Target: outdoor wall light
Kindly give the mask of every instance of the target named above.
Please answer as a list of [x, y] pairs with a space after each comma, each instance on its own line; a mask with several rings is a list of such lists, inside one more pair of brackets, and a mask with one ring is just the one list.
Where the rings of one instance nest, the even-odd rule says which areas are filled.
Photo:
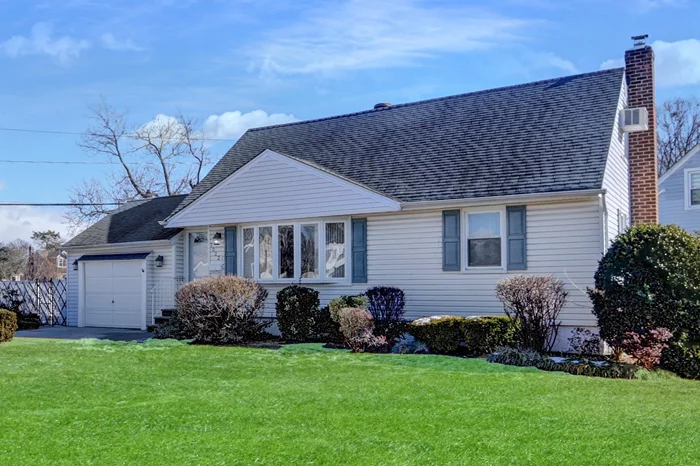
[[222, 235], [221, 232], [216, 232], [218, 233], [215, 233], [212, 239], [213, 239], [213, 244], [218, 246], [219, 245], [221, 244]]
[[164, 261], [164, 257], [161, 255], [160, 255], [155, 258], [155, 266], [159, 268], [164, 266], [163, 265]]
[[74, 261], [72, 265], [73, 265], [73, 270], [76, 271], [78, 270], [78, 261], [76, 261], [78, 260]]

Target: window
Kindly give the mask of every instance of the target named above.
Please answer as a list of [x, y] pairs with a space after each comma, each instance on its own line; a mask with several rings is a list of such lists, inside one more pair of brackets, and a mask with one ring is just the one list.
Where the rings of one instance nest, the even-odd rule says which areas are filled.
[[259, 279], [273, 279], [273, 267], [272, 234], [272, 227], [270, 226], [259, 228]]
[[466, 214], [467, 226], [467, 267], [502, 267], [501, 212], [478, 212]]
[[319, 278], [319, 258], [318, 251], [319, 247], [318, 234], [318, 226], [315, 224], [301, 224], [301, 278]]
[[345, 223], [327, 223], [325, 235], [326, 239], [325, 243], [326, 247], [326, 278], [341, 278], [345, 277], [346, 248], [345, 247]]
[[686, 186], [687, 194], [687, 207], [694, 207], [692, 208], [700, 207], [700, 170], [696, 170], [687, 172]]
[[[340, 281], [349, 277], [346, 265], [347, 226], [345, 221], [334, 221], [330, 222], [304, 223], [286, 223], [274, 225], [252, 226], [242, 226], [241, 260], [242, 274], [246, 277], [267, 280], [297, 281], [302, 280], [317, 280]], [[325, 266], [321, 261], [325, 259]]]
[[189, 234], [188, 247], [189, 245], [189, 279], [192, 280], [208, 277], [209, 275], [209, 252], [207, 232], [194, 232]]
[[247, 278], [253, 278], [255, 275], [255, 232], [254, 228], [243, 228], [243, 276]]

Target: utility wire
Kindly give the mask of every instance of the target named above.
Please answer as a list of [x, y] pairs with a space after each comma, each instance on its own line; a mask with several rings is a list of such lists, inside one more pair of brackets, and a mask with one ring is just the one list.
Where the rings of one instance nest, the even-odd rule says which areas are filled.
[[[66, 135], [81, 136], [85, 133], [62, 131], [46, 130], [34, 129], [14, 128], [0, 127], [0, 131], [12, 132], [33, 133], [47, 134]], [[193, 138], [194, 140], [199, 141], [227, 142], [233, 142], [237, 139], [206, 138]], [[133, 139], [138, 139], [138, 136], [126, 135], [121, 136], [121, 137]]]
[[0, 201], [0, 207], [13, 206], [49, 206], [47, 207], [56, 206], [66, 206], [70, 207], [85, 206], [118, 206], [122, 204], [116, 203], [30, 203], [8, 202], [4, 202]]
[[[13, 164], [46, 164], [69, 165], [121, 165], [121, 162], [97, 161], [71, 161], [49, 160], [18, 160], [0, 159], [0, 163]], [[196, 162], [173, 162], [167, 161], [166, 165], [191, 165], [195, 166], [200, 165]], [[150, 162], [134, 162], [128, 161], [127, 165], [155, 165], [160, 167], [160, 163]], [[210, 163], [203, 164], [203, 166], [215, 165], [215, 161]]]

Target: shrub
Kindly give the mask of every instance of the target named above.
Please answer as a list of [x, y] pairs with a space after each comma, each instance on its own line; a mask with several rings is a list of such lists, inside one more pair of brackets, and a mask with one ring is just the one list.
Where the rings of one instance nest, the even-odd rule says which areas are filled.
[[4, 342], [8, 342], [12, 340], [14, 336], [17, 329], [17, 315], [15, 312], [4, 309], [0, 309], [0, 343]]
[[635, 225], [617, 237], [600, 262], [594, 277], [595, 288], [588, 291], [600, 329], [600, 336], [619, 354], [623, 342], [628, 332], [641, 333], [644, 329], [667, 328], [676, 336], [700, 326], [700, 240], [674, 225]]
[[41, 324], [41, 319], [38, 314], [30, 313], [23, 314], [23, 313], [17, 314], [18, 320], [18, 330], [32, 330], [40, 328]]
[[399, 354], [425, 354], [429, 353], [428, 347], [423, 343], [417, 340], [409, 334], [406, 334], [401, 337], [398, 340], [394, 345], [392, 349], [392, 353]]
[[671, 342], [667, 348], [663, 350], [660, 364], [662, 368], [669, 370], [681, 377], [691, 379], [700, 380], [700, 347], [688, 344], [686, 341]]
[[496, 347], [517, 344], [517, 322], [505, 316], [462, 317], [454, 316], [434, 316], [415, 320], [410, 327], [411, 334], [427, 345], [431, 352], [441, 354], [454, 354], [483, 355], [493, 351]]
[[393, 322], [402, 321], [404, 317], [405, 299], [405, 295], [403, 291], [397, 288], [389, 287], [374, 287], [365, 292], [367, 299], [367, 309], [376, 321]]
[[574, 330], [568, 340], [569, 342], [569, 348], [572, 353], [585, 354], [591, 355], [600, 353], [600, 338], [598, 334], [590, 331], [592, 330], [579, 327]]
[[325, 306], [317, 313], [314, 319], [314, 327], [313, 332], [315, 340], [330, 343], [339, 344], [343, 344], [345, 340], [344, 336], [340, 330], [340, 327], [338, 322], [332, 319], [329, 306]]
[[315, 324], [320, 304], [318, 291], [298, 285], [290, 285], [280, 290], [277, 294], [277, 301], [276, 305], [277, 321], [282, 338], [286, 340], [297, 341], [310, 341], [314, 339]]
[[498, 347], [494, 351], [486, 357], [489, 362], [524, 367], [536, 366], [538, 364], [543, 360], [543, 356], [537, 352], [531, 349], [523, 348], [522, 349], [510, 347]]
[[5, 309], [16, 313], [17, 314], [21, 314], [21, 307], [24, 302], [24, 300], [18, 290], [8, 288], [4, 288], [0, 290], [0, 309]]
[[261, 320], [265, 300], [269, 294], [263, 287], [253, 280], [237, 276], [219, 276], [197, 280], [183, 285], [176, 294], [176, 310], [169, 323], [156, 333], [157, 338], [193, 339], [197, 343], [220, 344], [236, 344], [256, 338], [270, 323]]
[[348, 344], [353, 352], [386, 352], [388, 349], [386, 338], [382, 336], [377, 337], [373, 333], [374, 326], [372, 316], [366, 310], [355, 308], [344, 308], [339, 311], [338, 315], [340, 328]]
[[549, 358], [544, 358], [536, 367], [541, 370], [548, 371], [557, 371], [566, 372], [575, 375], [580, 375], [594, 377], [632, 379], [636, 378], [641, 369], [633, 364], [605, 363], [587, 360], [573, 361], [568, 360], [560, 362], [555, 361]]
[[566, 301], [568, 294], [562, 281], [552, 276], [527, 276], [522, 275], [503, 279], [497, 285], [496, 289], [497, 295], [503, 304], [506, 314], [519, 322], [520, 341], [523, 346], [542, 352], [549, 352], [556, 341], [560, 323], [557, 319]]
[[329, 310], [331, 319], [338, 323], [339, 320], [338, 314], [341, 309], [350, 308], [367, 309], [368, 302], [366, 296], [362, 294], [358, 295], [345, 295], [338, 298], [334, 299], [329, 302]]
[[666, 342], [671, 339], [672, 335], [668, 329], [662, 328], [650, 330], [642, 333], [632, 332], [627, 332], [624, 338], [621, 342], [621, 347], [626, 353], [634, 358], [638, 363], [648, 370], [652, 369], [659, 364], [663, 350], [669, 346]]

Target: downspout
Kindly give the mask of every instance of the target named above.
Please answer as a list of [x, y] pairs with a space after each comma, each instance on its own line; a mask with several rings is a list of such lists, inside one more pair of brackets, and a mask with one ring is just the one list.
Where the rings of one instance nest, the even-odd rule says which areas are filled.
[[608, 214], [605, 196], [605, 192], [599, 195], [599, 204], [601, 224], [601, 228], [602, 248], [601, 252], [603, 256], [606, 252], [608, 244]]

